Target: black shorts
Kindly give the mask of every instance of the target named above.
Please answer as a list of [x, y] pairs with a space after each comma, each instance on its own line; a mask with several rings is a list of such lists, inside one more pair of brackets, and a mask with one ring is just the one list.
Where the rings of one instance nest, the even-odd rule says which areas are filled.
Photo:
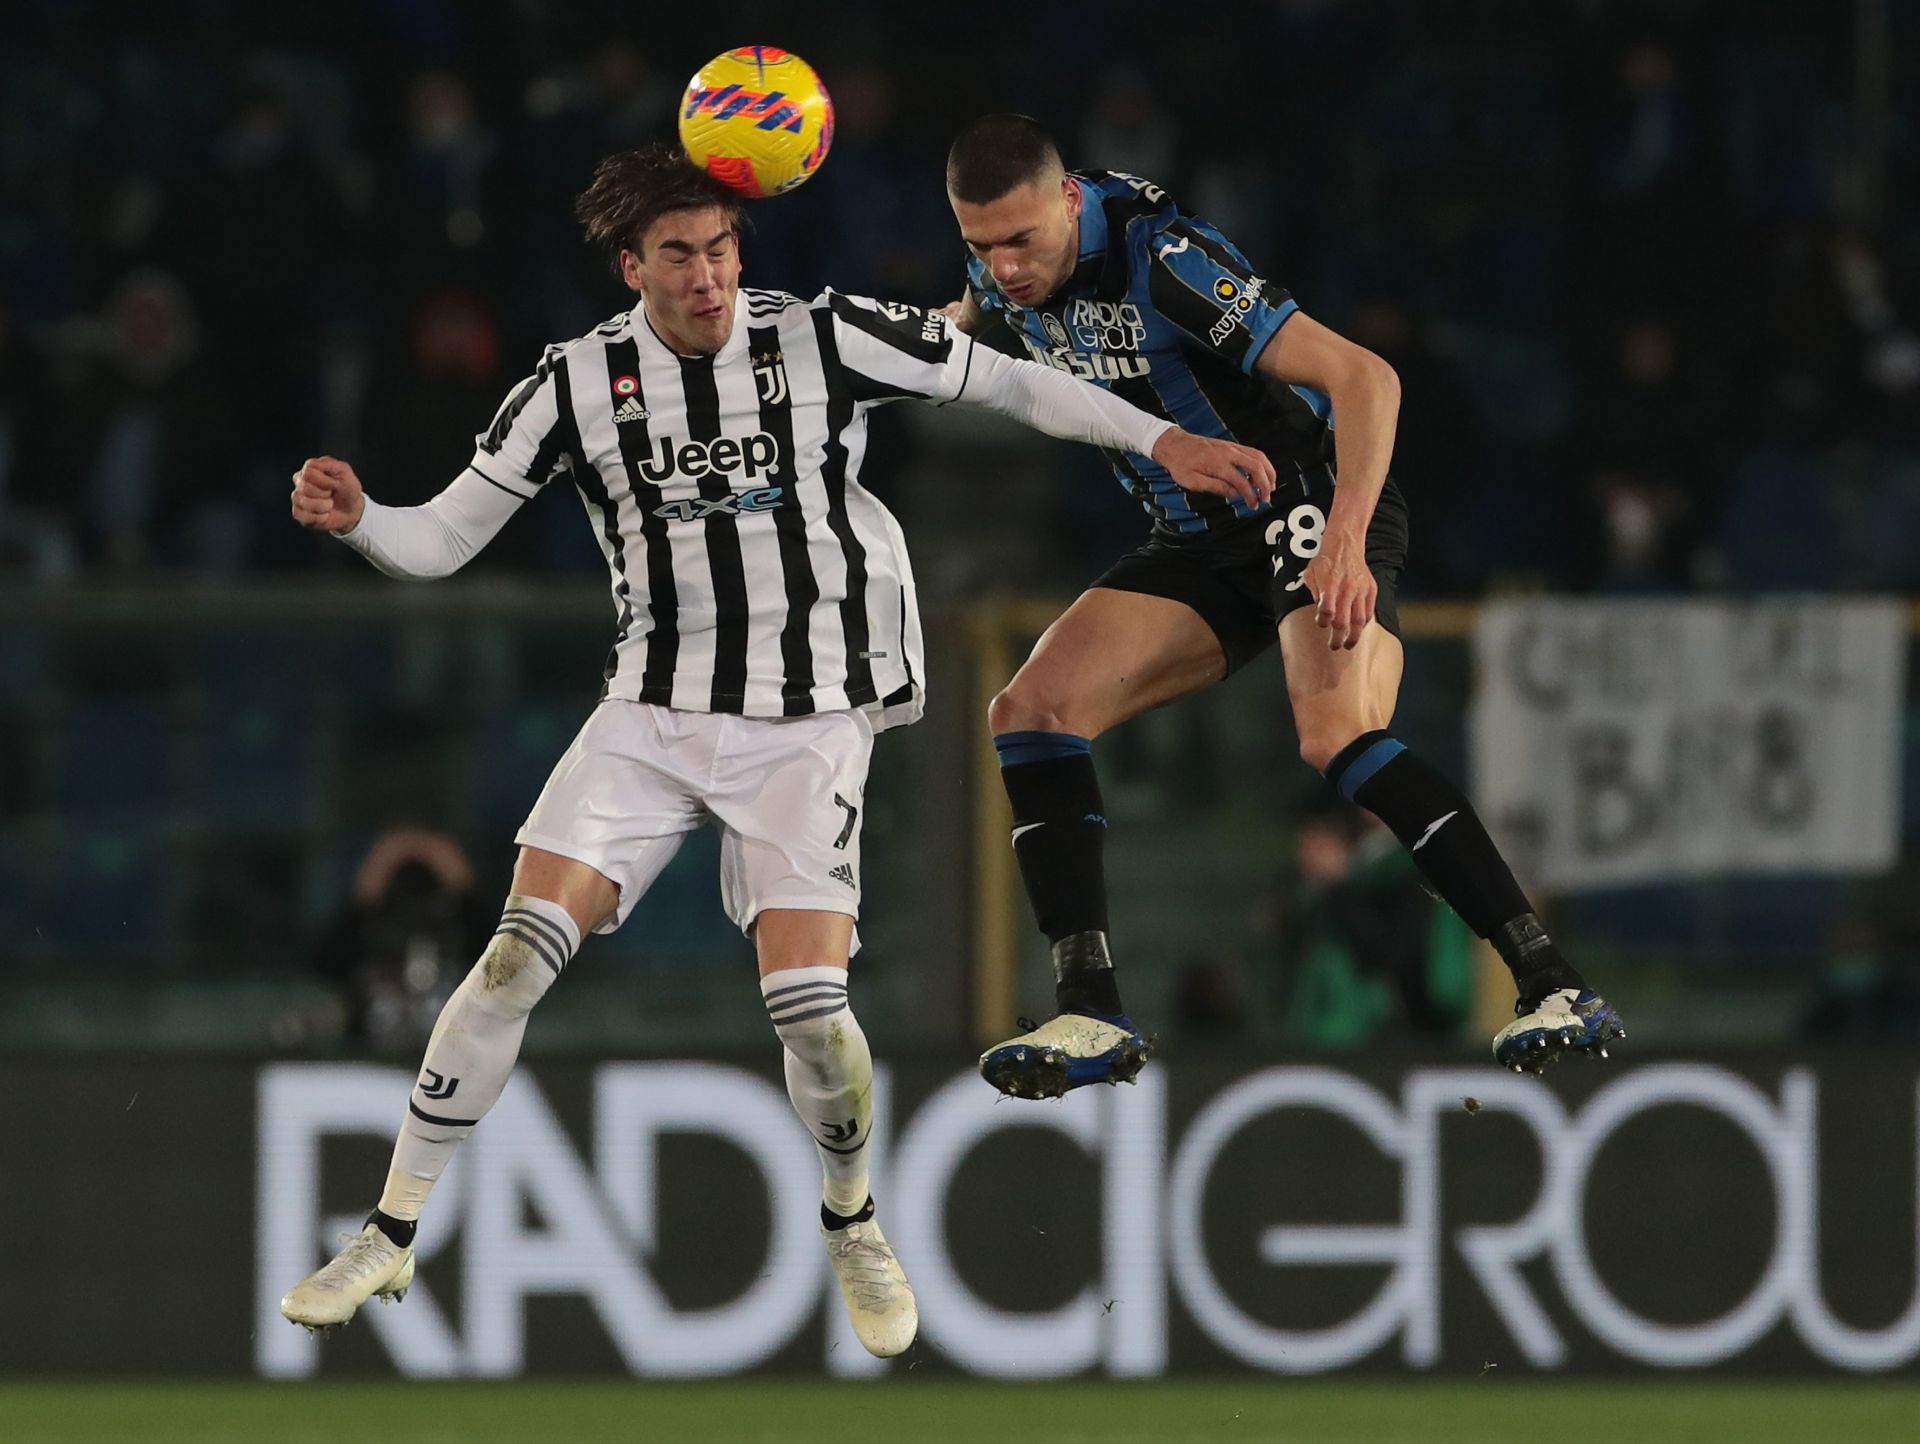
[[[1121, 558], [1091, 585], [1167, 598], [1190, 606], [1218, 636], [1230, 675], [1276, 641], [1277, 624], [1286, 614], [1313, 601], [1301, 580], [1306, 567], [1318, 550], [1333, 496], [1333, 478], [1325, 470], [1277, 490], [1271, 510], [1228, 529], [1175, 538], [1159, 535]], [[1408, 522], [1405, 501], [1396, 481], [1388, 477], [1371, 520], [1366, 541], [1366, 559], [1379, 587], [1374, 619], [1390, 633], [1399, 636], [1395, 586], [1408, 554]]]

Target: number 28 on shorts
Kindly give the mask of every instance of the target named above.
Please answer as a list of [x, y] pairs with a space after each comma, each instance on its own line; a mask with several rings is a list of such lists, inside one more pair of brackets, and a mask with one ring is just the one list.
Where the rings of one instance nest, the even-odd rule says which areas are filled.
[[1318, 506], [1308, 501], [1293, 506], [1284, 516], [1276, 514], [1266, 527], [1264, 538], [1269, 549], [1273, 576], [1277, 579], [1286, 574], [1283, 590], [1292, 591], [1303, 585], [1305, 567], [1320, 550], [1326, 524], [1325, 512]]

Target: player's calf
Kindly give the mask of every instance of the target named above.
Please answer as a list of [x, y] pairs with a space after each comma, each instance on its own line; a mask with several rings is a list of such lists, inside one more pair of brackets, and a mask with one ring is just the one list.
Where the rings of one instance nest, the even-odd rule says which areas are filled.
[[499, 927], [472, 970], [448, 1000], [430, 1038], [395, 1148], [381, 1209], [396, 1219], [414, 1220], [454, 1152], [501, 1095], [517, 1059], [529, 1015], [577, 951], [581, 941], [578, 925], [561, 905], [536, 896], [509, 895]]
[[867, 1150], [872, 1120], [872, 1059], [868, 1042], [848, 1002], [848, 971], [843, 965], [778, 969], [762, 978], [763, 999], [785, 1051], [785, 1073], [790, 1100], [815, 1142], [823, 1167], [823, 1197], [826, 1207], [848, 1216], [858, 1211], [868, 1198]]
[[1371, 811], [1396, 834], [1431, 887], [1479, 936], [1490, 941], [1512, 972], [1519, 995], [1516, 1020], [1497, 1035], [1493, 1049], [1501, 1064], [1535, 1072], [1567, 1050], [1605, 1056], [1607, 1045], [1624, 1037], [1616, 1012], [1584, 982], [1548, 935], [1468, 799], [1458, 787], [1383, 729], [1364, 733], [1339, 750], [1326, 765], [1326, 779], [1344, 797]]
[[1013, 817], [1012, 843], [1037, 922], [1054, 949], [1057, 1010], [1108, 1015], [1123, 1013], [1108, 942], [1108, 910], [1103, 857], [1106, 821], [1088, 737], [1059, 732], [1015, 731], [996, 733], [994, 740]]
[[868, 1152], [872, 1123], [872, 1058], [867, 1040], [849, 1005], [847, 968], [824, 965], [778, 969], [762, 977], [763, 1000], [785, 1051], [785, 1072], [790, 1100], [815, 1141], [823, 1170], [822, 1233], [851, 1324], [864, 1347], [877, 1356], [890, 1357], [905, 1351], [917, 1333], [917, 1303], [900, 1264], [877, 1223], [868, 1186]]

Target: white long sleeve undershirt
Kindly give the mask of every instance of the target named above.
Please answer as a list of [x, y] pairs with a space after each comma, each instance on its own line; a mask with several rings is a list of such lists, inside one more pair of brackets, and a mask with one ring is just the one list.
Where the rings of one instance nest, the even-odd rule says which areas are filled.
[[1175, 424], [1153, 416], [1105, 390], [1041, 363], [1009, 357], [982, 345], [974, 345], [967, 382], [953, 404], [995, 411], [1052, 436], [1149, 457], [1156, 442]]
[[524, 498], [502, 489], [469, 467], [438, 495], [420, 507], [386, 507], [366, 497], [362, 518], [351, 532], [336, 534], [339, 540], [368, 559], [380, 571], [394, 578], [421, 580], [450, 576], [489, 542], [524, 502]]
[[[976, 344], [964, 386], [953, 404], [994, 411], [1054, 437], [1147, 456], [1173, 423], [1153, 416], [1096, 386], [1039, 363], [1012, 358]], [[459, 569], [495, 536], [526, 499], [504, 489], [469, 467], [435, 498], [420, 506], [390, 507], [365, 498], [363, 517], [352, 531], [335, 535], [389, 577], [420, 580], [444, 577]]]

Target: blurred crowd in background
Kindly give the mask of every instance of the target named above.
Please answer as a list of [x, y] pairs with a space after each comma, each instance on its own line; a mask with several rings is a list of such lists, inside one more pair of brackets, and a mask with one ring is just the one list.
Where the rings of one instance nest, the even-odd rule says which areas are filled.
[[[802, 190], [750, 208], [746, 282], [938, 304], [959, 294], [964, 259], [940, 181], [950, 135], [984, 110], [1022, 109], [1055, 129], [1069, 163], [1149, 176], [1228, 232], [1267, 277], [1398, 368], [1404, 396], [1395, 464], [1415, 517], [1409, 600], [1524, 588], [1596, 593], [1920, 588], [1920, 8], [1888, 0], [1817, 6], [1786, 0], [1268, 0], [1184, 15], [1152, 3], [729, 5], [723, 22], [631, 0], [369, 0], [280, 8], [229, 0], [0, 2], [0, 595], [66, 598], [39, 622], [0, 615], [0, 911], [33, 923], [16, 950], [48, 987], [14, 1035], [92, 1037], [108, 1006], [74, 1001], [71, 965], [224, 979], [219, 1009], [174, 1009], [181, 1036], [247, 1037], [241, 980], [299, 969], [337, 991], [312, 1005], [259, 1004], [282, 1042], [343, 1035], [402, 1050], [426, 1026], [497, 901], [513, 827], [590, 700], [605, 614], [525, 623], [519, 602], [417, 628], [357, 558], [287, 520], [288, 476], [308, 454], [346, 456], [384, 502], [423, 502], [458, 472], [496, 407], [550, 341], [581, 334], [632, 300], [579, 237], [570, 206], [605, 153], [669, 136], [690, 72], [729, 45], [784, 44], [819, 66], [838, 106], [831, 158]], [[1173, 757], [1232, 759], [1230, 796], [1206, 803], [1127, 742], [1103, 743], [1114, 792], [1133, 787], [1142, 896], [1161, 884], [1160, 843], [1245, 864], [1243, 913], [1159, 950], [1177, 1028], [1337, 1045], [1387, 1032], [1450, 1036], [1469, 1006], [1468, 941], [1364, 820], [1250, 790], [1240, 760], [1271, 758], [1284, 697], [1247, 679], [1222, 706], [1187, 704]], [[929, 610], [999, 587], [1070, 593], [1141, 536], [1145, 523], [1091, 452], [1018, 436], [975, 454], [895, 407], [877, 418], [872, 480], [906, 517]], [[1892, 878], [1863, 904], [1837, 880], [1806, 879], [1613, 907], [1619, 955], [1736, 970], [1746, 988], [1792, 973], [1780, 1005], [1731, 1031], [1920, 1029], [1920, 922]], [[711, 855], [691, 850], [640, 927], [597, 944], [597, 966], [739, 951], [712, 898]], [[530, 506], [473, 567], [484, 578], [599, 583], [605, 563], [565, 499]], [[300, 629], [283, 613], [162, 615], [176, 584], [318, 578], [377, 610]], [[1425, 745], [1458, 759], [1465, 665], [1440, 673], [1430, 646], [1404, 708]], [[875, 880], [877, 951], [915, 955], [903, 876]], [[924, 1019], [927, 986], [962, 991], [958, 944], [900, 980], [898, 1018]], [[671, 1019], [658, 977], [636, 1022], [589, 994], [579, 1010], [607, 1029]], [[955, 769], [943, 754], [896, 795]], [[76, 622], [76, 596], [108, 603]]]
[[[958, 294], [962, 257], [939, 181], [945, 145], [956, 125], [988, 107], [1024, 108], [1057, 129], [1069, 162], [1156, 178], [1234, 237], [1267, 275], [1400, 368], [1405, 398], [1397, 460], [1421, 525], [1413, 593], [1467, 596], [1504, 583], [1599, 591], [1920, 586], [1920, 146], [1913, 132], [1920, 16], [1886, 0], [1849, 5], [1273, 0], [1182, 25], [1153, 4], [974, 5], [959, 13], [856, 4], [809, 16], [747, 3], [725, 28], [662, 7], [499, 0], [365, 0], [321, 7], [10, 0], [0, 77], [0, 571], [37, 577], [349, 570], [346, 557], [286, 525], [286, 476], [314, 451], [349, 456], [383, 499], [421, 501], [460, 469], [474, 434], [547, 341], [578, 334], [624, 305], [625, 292], [580, 245], [569, 204], [603, 153], [672, 134], [675, 101], [693, 68], [722, 45], [757, 39], [813, 52], [839, 107], [831, 161], [801, 192], [753, 208], [748, 282], [936, 303]], [[495, 545], [502, 566], [591, 574], [602, 562], [568, 508], [539, 508]], [[1085, 470], [1063, 466], [1053, 521], [1076, 578], [1136, 526], [1116, 490], [1088, 541]]]

